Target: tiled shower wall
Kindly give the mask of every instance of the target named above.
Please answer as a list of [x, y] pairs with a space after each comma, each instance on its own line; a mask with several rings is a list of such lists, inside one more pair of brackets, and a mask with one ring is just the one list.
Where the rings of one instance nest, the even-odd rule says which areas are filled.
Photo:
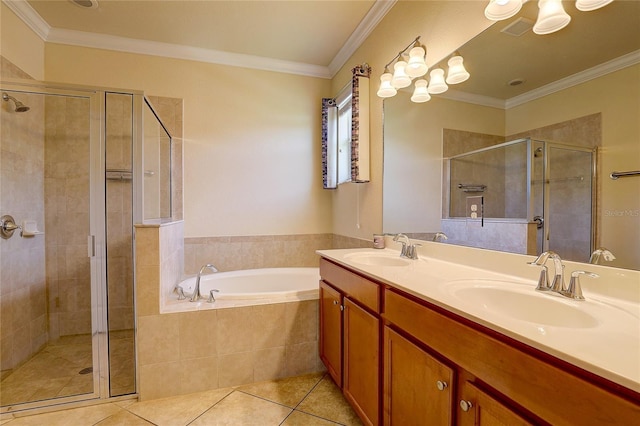
[[[45, 240], [43, 234], [23, 239], [17, 230], [11, 239], [0, 240], [0, 368], [3, 374], [18, 366], [45, 345], [48, 339], [46, 309], [45, 258]], [[40, 230], [45, 229], [44, 206], [44, 163], [45, 159], [44, 130], [45, 122], [43, 97], [38, 95], [15, 94], [22, 102], [31, 107], [30, 111], [23, 113], [15, 113], [9, 102], [2, 102], [0, 114], [1, 126], [0, 143], [1, 215], [11, 214], [19, 225], [22, 220], [35, 220]], [[6, 59], [0, 58], [2, 62], [2, 76], [16, 78], [30, 78]]]

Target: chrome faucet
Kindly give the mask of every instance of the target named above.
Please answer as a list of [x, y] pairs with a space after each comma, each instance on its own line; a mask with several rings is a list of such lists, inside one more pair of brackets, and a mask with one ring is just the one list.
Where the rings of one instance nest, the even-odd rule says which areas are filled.
[[[595, 279], [599, 275], [586, 271], [572, 271], [569, 286], [565, 288], [563, 277], [564, 266], [560, 257], [557, 253], [550, 251], [541, 254], [533, 261], [527, 264], [534, 266], [540, 266], [543, 268], [541, 272], [536, 290], [541, 291], [552, 291], [565, 297], [577, 300], [585, 300], [581, 288], [579, 279], [580, 275], [586, 275]], [[554, 278], [551, 284], [549, 284], [546, 262], [550, 257], [554, 264]]]
[[601, 247], [593, 251], [590, 258], [589, 263], [592, 264], [599, 264], [602, 260], [607, 261], [612, 261], [616, 259], [612, 252], [607, 249], [603, 247]]
[[[407, 252], [410, 242], [409, 238], [404, 234], [400, 233], [399, 233], [394, 236], [393, 241], [401, 243], [402, 245], [400, 257], [407, 257]], [[405, 241], [399, 241], [402, 237]]]
[[443, 232], [439, 232], [435, 233], [433, 238], [432, 241], [435, 242], [442, 242], [447, 240], [448, 239], [447, 235]]
[[203, 297], [200, 294], [200, 283], [201, 277], [204, 271], [208, 269], [209, 269], [214, 273], [218, 272], [218, 270], [211, 264], [205, 264], [200, 270], [197, 275], [195, 286], [193, 293], [190, 299], [191, 302], [199, 301], [198, 300]]
[[[405, 234], [399, 233], [394, 236], [393, 241], [396, 242], [401, 242], [402, 246], [400, 257], [402, 257], [414, 260], [418, 259], [417, 247], [422, 245], [420, 244], [411, 244], [409, 238]], [[405, 241], [399, 241], [402, 237]]]
[[[541, 272], [536, 290], [543, 291], [553, 291], [559, 293], [564, 290], [563, 273], [564, 266], [559, 255], [552, 251], [542, 252], [534, 261], [528, 263], [529, 265], [536, 266], [540, 266], [543, 268]], [[549, 258], [551, 258], [554, 264], [554, 277], [552, 283], [549, 283], [548, 274], [548, 270], [546, 263]]]

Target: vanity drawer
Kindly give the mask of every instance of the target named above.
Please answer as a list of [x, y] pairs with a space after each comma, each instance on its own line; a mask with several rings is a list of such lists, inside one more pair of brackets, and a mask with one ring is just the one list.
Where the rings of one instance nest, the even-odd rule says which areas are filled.
[[339, 290], [352, 299], [357, 301], [363, 305], [378, 313], [380, 312], [380, 286], [377, 284], [365, 278], [342, 267], [321, 258], [320, 261], [320, 275], [323, 280]]

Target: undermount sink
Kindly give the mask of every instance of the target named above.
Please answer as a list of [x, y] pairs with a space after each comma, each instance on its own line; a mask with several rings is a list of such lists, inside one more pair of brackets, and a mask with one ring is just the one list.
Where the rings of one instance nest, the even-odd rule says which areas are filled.
[[345, 259], [355, 263], [372, 266], [385, 266], [396, 267], [407, 266], [411, 264], [412, 260], [400, 257], [398, 253], [383, 252], [385, 251], [377, 252], [370, 251], [368, 252], [362, 252], [350, 253], [344, 256]]
[[575, 304], [585, 302], [574, 302], [552, 294], [542, 294], [531, 288], [511, 288], [493, 283], [476, 283], [470, 286], [463, 286], [453, 290], [451, 294], [458, 299], [466, 302], [470, 302], [485, 311], [527, 322], [558, 327], [579, 328], [593, 328], [600, 324], [598, 318]]

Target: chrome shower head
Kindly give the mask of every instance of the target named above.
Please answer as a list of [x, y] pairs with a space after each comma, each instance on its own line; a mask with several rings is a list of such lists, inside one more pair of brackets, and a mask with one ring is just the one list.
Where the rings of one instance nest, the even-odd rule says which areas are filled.
[[30, 107], [26, 106], [22, 102], [11, 96], [6, 93], [2, 92], [2, 98], [5, 102], [6, 101], [12, 100], [14, 102], [15, 106], [14, 111], [17, 112], [26, 112], [30, 110]]

